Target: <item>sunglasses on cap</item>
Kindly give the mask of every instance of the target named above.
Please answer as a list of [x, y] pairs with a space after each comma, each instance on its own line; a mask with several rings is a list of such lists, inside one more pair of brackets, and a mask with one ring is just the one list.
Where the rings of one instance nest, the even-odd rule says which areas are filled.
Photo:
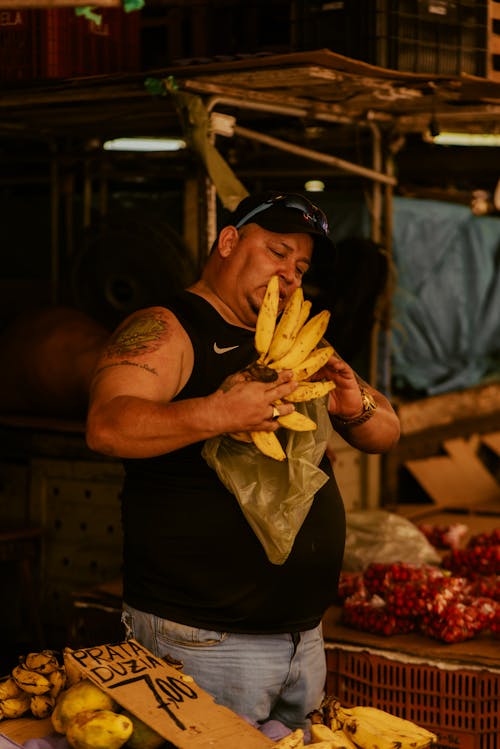
[[329, 227], [327, 218], [323, 211], [302, 196], [297, 194], [278, 194], [262, 202], [242, 217], [234, 226], [238, 229], [247, 223], [255, 216], [262, 212], [267, 210], [272, 207], [281, 207], [288, 208], [300, 211], [307, 224], [315, 231], [327, 236], [329, 231]]

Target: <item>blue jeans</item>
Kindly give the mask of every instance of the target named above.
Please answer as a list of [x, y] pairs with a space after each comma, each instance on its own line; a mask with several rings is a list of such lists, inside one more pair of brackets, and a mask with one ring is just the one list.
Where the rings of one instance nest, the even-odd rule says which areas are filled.
[[252, 635], [204, 630], [176, 623], [135, 609], [125, 604], [122, 619], [127, 637], [133, 637], [158, 657], [168, 656], [183, 663], [183, 671], [194, 678], [197, 685], [213, 696], [216, 702], [257, 723], [263, 723], [269, 720], [277, 720], [292, 729], [308, 726], [307, 714], [320, 706], [324, 693], [326, 674], [326, 662], [321, 625], [305, 632], [264, 635]]

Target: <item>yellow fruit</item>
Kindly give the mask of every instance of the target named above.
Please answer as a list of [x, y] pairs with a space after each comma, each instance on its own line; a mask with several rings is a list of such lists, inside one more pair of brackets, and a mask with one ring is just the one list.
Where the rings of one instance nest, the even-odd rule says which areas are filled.
[[288, 369], [293, 369], [303, 362], [315, 348], [321, 340], [327, 328], [331, 313], [327, 310], [323, 310], [308, 321], [299, 332], [290, 350], [284, 356], [277, 360], [269, 362], [268, 366], [273, 369], [279, 370]]
[[29, 711], [30, 707], [30, 702], [31, 696], [27, 693], [23, 693], [17, 697], [13, 697], [2, 700], [0, 704], [4, 718], [11, 719], [19, 718]]
[[334, 733], [331, 728], [321, 723], [312, 723], [310, 730], [311, 739], [311, 743], [317, 743], [317, 742], [331, 739], [333, 737]]
[[113, 710], [117, 708], [117, 704], [109, 695], [88, 679], [83, 679], [70, 687], [59, 695], [54, 709], [51, 718], [53, 726], [56, 732], [64, 734], [69, 722], [74, 716], [83, 711], [96, 710]]
[[52, 672], [48, 675], [48, 679], [51, 685], [49, 695], [54, 698], [57, 698], [66, 685], [66, 672], [64, 668], [62, 668]]
[[0, 700], [18, 696], [22, 693], [21, 689], [11, 675], [0, 682]]
[[289, 402], [295, 403], [308, 401], [322, 397], [336, 387], [334, 382], [326, 380], [319, 381], [306, 381], [300, 382], [295, 390], [290, 394], [286, 396], [285, 400]]
[[254, 340], [256, 349], [262, 359], [266, 356], [274, 334], [279, 305], [279, 280], [277, 275], [271, 277], [267, 287], [257, 320]]
[[66, 738], [70, 746], [74, 749], [120, 749], [132, 735], [133, 725], [129, 717], [106, 709], [100, 710], [86, 710], [78, 713], [70, 720], [67, 726]]
[[304, 745], [304, 732], [301, 728], [297, 729], [280, 740], [272, 746], [272, 749], [301, 749]]
[[311, 744], [313, 744], [315, 749], [357, 749], [355, 744], [353, 742], [341, 729], [334, 731], [324, 724], [317, 724], [313, 723], [310, 730], [311, 734]]
[[317, 427], [316, 423], [308, 417], [296, 411], [292, 412], [292, 413], [278, 417], [278, 423], [285, 428], [295, 431], [308, 431], [315, 430]]
[[69, 656], [73, 649], [66, 647], [63, 652], [64, 667], [66, 678], [66, 686], [68, 687], [72, 686], [80, 681], [84, 678], [82, 672], [75, 664], [74, 660]]
[[339, 730], [333, 733], [333, 738], [328, 740], [324, 740], [312, 743], [309, 745], [314, 749], [359, 749], [356, 744], [353, 743], [343, 731]]
[[47, 677], [46, 676], [35, 671], [30, 670], [21, 664], [15, 667], [12, 671], [12, 676], [19, 687], [25, 692], [32, 694], [43, 694], [49, 692], [51, 685]]
[[293, 336], [294, 340], [304, 325], [309, 316], [311, 309], [313, 303], [309, 300], [304, 300], [301, 308], [299, 317], [297, 323], [296, 328], [294, 331]]
[[131, 736], [127, 742], [127, 749], [157, 749], [165, 744], [165, 739], [148, 725], [131, 713], [125, 710], [121, 713], [126, 716], [131, 720], [133, 727], [133, 731]]
[[[246, 369], [252, 378], [265, 382], [271, 381], [277, 377], [276, 373], [284, 369], [292, 369], [294, 377], [297, 381], [307, 379], [324, 365], [333, 352], [333, 347], [327, 346], [316, 349], [326, 331], [330, 317], [330, 311], [324, 310], [308, 320], [311, 308], [311, 301], [304, 300], [302, 288], [298, 288], [293, 292], [286, 305], [278, 322], [277, 318], [279, 306], [279, 276], [273, 276], [269, 281], [258, 316], [254, 340], [259, 359]], [[286, 455], [279, 440], [274, 432], [254, 431], [249, 433], [241, 432], [232, 434], [233, 439], [247, 442], [249, 437], [263, 454], [278, 461], [286, 461]], [[296, 431], [311, 431], [317, 428], [315, 422], [301, 413], [294, 412], [277, 418], [279, 426]], [[290, 395], [288, 402], [301, 402], [323, 396], [334, 387], [334, 383], [318, 382], [299, 389], [295, 397]]]
[[356, 706], [352, 708], [344, 708], [338, 703], [333, 703], [332, 708], [332, 722], [339, 723], [344, 731], [360, 749], [372, 749], [376, 746], [380, 749], [392, 749], [396, 746], [400, 749], [426, 749], [437, 742], [437, 736], [433, 733], [408, 720], [400, 718], [386, 711], [370, 706]]
[[325, 346], [314, 350], [307, 359], [306, 359], [293, 370], [293, 378], [299, 382], [309, 378], [325, 365], [334, 352], [333, 346]]
[[286, 354], [292, 346], [299, 329], [298, 325], [300, 318], [300, 314], [303, 302], [303, 292], [301, 287], [297, 287], [289, 299], [276, 326], [265, 360], [275, 360], [280, 358]]
[[34, 717], [42, 719], [50, 716], [55, 706], [56, 699], [49, 695], [32, 695], [30, 702], [30, 708]]
[[53, 651], [48, 650], [44, 650], [40, 652], [29, 653], [26, 657], [24, 663], [27, 668], [34, 671], [45, 674], [48, 674], [58, 669], [59, 665], [57, 658]]
[[286, 455], [277, 437], [274, 432], [258, 431], [252, 431], [250, 434], [255, 445], [264, 455], [279, 461], [283, 461], [286, 459]]
[[405, 719], [383, 710], [372, 706], [357, 706], [343, 711], [351, 718], [355, 718], [365, 720], [367, 719], [381, 726], [385, 729], [404, 732], [422, 737], [434, 744], [437, 740], [436, 735], [428, 730], [409, 720]]
[[238, 441], [246, 442], [248, 443], [252, 443], [252, 439], [249, 433], [247, 432], [234, 432], [229, 434], [229, 436]]

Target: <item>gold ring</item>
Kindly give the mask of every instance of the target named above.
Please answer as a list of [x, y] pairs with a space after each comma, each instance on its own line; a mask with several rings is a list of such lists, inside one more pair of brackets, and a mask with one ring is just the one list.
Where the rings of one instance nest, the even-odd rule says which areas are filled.
[[277, 407], [275, 406], [273, 406], [272, 417], [274, 419], [278, 418], [280, 415], [280, 413]]

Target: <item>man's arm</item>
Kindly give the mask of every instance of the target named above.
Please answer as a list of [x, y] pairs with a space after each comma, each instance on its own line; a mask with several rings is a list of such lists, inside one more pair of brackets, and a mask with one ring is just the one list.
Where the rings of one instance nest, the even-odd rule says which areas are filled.
[[[388, 399], [381, 393], [362, 380], [347, 363], [335, 353], [325, 366], [317, 373], [316, 377], [329, 379], [335, 382], [335, 387], [329, 394], [328, 407], [333, 426], [345, 440], [355, 448], [368, 453], [381, 453], [386, 452], [396, 445], [400, 436], [400, 426], [399, 419]], [[375, 402], [376, 408], [366, 420], [356, 423], [358, 418], [363, 416], [362, 388], [367, 391]]]
[[[241, 373], [230, 377], [213, 393], [205, 397], [193, 398], [171, 402], [187, 382], [193, 367], [193, 351], [190, 339], [173, 313], [162, 307], [153, 307], [133, 314], [123, 322], [109, 340], [99, 359], [91, 388], [86, 434], [88, 446], [94, 451], [119, 457], [136, 458], [153, 457], [223, 433], [256, 430], [274, 431], [279, 426], [272, 418], [272, 402], [284, 397], [294, 389], [295, 384], [290, 384], [290, 373], [282, 373], [274, 383], [251, 382]], [[282, 412], [290, 412], [294, 407], [283, 405]]]

